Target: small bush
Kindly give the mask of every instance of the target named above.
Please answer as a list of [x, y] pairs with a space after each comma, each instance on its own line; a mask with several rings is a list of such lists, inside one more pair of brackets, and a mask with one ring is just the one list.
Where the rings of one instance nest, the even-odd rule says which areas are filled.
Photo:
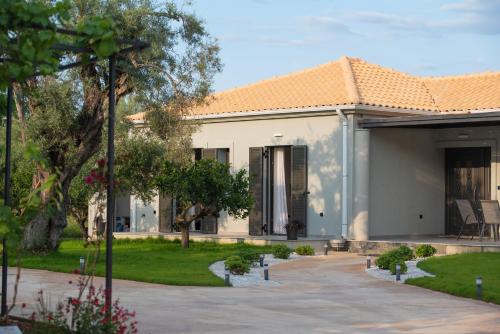
[[237, 256], [239, 256], [245, 261], [250, 264], [252, 264], [258, 261], [259, 261], [260, 254], [257, 250], [246, 248], [248, 249], [241, 249], [237, 254]]
[[406, 246], [401, 246], [394, 251], [396, 252], [398, 257], [405, 261], [413, 260], [414, 256], [413, 250]]
[[415, 255], [418, 257], [429, 257], [434, 255], [437, 251], [432, 245], [426, 244], [422, 244], [424, 245], [418, 245], [415, 250]]
[[399, 264], [400, 266], [400, 273], [402, 274], [406, 273], [408, 268], [407, 267], [404, 261], [400, 260], [397, 260], [390, 263], [389, 269], [392, 275], [395, 275], [396, 273], [396, 265]]
[[293, 250], [284, 244], [277, 244], [272, 247], [272, 253], [275, 258], [284, 259], [288, 259]]
[[390, 268], [390, 264], [400, 259], [397, 254], [393, 251], [389, 251], [384, 253], [377, 258], [375, 262], [377, 266], [381, 269], [387, 270]]
[[248, 273], [250, 270], [250, 264], [243, 259], [242, 257], [238, 256], [231, 256], [226, 259], [224, 263], [225, 265], [232, 274], [237, 275], [243, 275], [244, 273]]
[[315, 251], [313, 247], [309, 245], [304, 245], [296, 248], [295, 251], [298, 255], [303, 255], [310, 256], [315, 255]]
[[385, 252], [380, 256], [376, 259], [376, 264], [379, 268], [387, 270], [390, 269], [391, 263], [399, 261], [401, 262], [408, 261], [414, 258], [414, 255], [412, 250], [406, 246], [400, 246], [402, 247]]

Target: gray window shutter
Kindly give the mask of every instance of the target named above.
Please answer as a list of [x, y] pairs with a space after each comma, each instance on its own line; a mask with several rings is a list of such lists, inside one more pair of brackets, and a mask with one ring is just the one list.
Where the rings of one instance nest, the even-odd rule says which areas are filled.
[[298, 232], [299, 237], [307, 237], [307, 146], [293, 146], [291, 149], [291, 194], [291, 221], [299, 221], [302, 225]]
[[167, 196], [160, 196], [159, 201], [159, 207], [160, 211], [159, 220], [159, 232], [165, 233], [169, 233], [173, 232], [173, 201], [170, 196], [166, 195]]
[[216, 149], [202, 149], [202, 159], [212, 159], [216, 160]]
[[250, 188], [250, 192], [253, 198], [254, 202], [249, 214], [249, 235], [259, 236], [263, 234], [263, 208], [264, 210], [263, 201], [263, 147], [253, 147], [249, 149], [249, 166]]
[[201, 232], [207, 234], [217, 234], [217, 217], [207, 216], [203, 218], [201, 222]]

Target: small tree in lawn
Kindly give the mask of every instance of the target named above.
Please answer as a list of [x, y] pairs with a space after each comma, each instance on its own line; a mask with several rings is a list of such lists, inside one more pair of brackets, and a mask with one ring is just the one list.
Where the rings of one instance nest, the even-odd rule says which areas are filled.
[[169, 161], [164, 163], [155, 180], [156, 186], [160, 193], [171, 195], [177, 201], [177, 209], [175, 222], [181, 231], [182, 239], [182, 247], [189, 248], [189, 229], [192, 222], [207, 216], [218, 217], [220, 211], [225, 210], [230, 215], [236, 218], [243, 218], [247, 217], [253, 201], [249, 192], [249, 181], [245, 170], [241, 170], [235, 174], [231, 175], [229, 165], [221, 163], [211, 159], [203, 159], [187, 166]]

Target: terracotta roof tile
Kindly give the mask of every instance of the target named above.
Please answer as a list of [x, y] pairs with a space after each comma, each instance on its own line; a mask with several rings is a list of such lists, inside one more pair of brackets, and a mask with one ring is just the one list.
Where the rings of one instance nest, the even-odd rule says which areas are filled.
[[[312, 68], [214, 94], [207, 100], [208, 104], [194, 108], [193, 114], [199, 115], [287, 109], [359, 104], [393, 108], [421, 110], [441, 112], [461, 110], [461, 111], [500, 108], [500, 72], [451, 77], [433, 78], [424, 78], [412, 76], [395, 70], [368, 63], [360, 59], [343, 57], [338, 60]], [[144, 120], [144, 112], [130, 117], [131, 120]]]
[[422, 78], [422, 80], [428, 88], [441, 111], [458, 111], [473, 110], [496, 109], [500, 109], [500, 71], [493, 73], [486, 73], [458, 76], [427, 78]]

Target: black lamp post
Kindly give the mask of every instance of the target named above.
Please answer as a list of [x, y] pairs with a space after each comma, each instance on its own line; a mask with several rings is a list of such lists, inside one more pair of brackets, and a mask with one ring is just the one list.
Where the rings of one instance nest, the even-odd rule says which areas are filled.
[[[4, 206], [10, 206], [10, 194], [11, 172], [11, 143], [12, 121], [13, 95], [13, 88], [11, 82], [8, 87], [7, 96], [6, 128], [6, 142], [5, 168], [4, 191]], [[6, 238], [2, 238], [2, 277], [1, 314], [3, 317], [7, 312], [7, 287], [8, 283], [7, 279], [8, 273], [8, 261], [7, 242]]]

